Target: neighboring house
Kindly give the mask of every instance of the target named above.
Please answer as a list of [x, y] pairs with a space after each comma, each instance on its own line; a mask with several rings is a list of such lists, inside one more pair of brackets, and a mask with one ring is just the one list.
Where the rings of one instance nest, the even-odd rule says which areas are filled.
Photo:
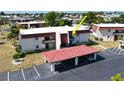
[[30, 21], [28, 22], [18, 22], [17, 25], [18, 26], [23, 29], [35, 28], [46, 27], [47, 23], [44, 21]]
[[9, 21], [11, 25], [15, 25], [19, 22], [26, 22], [33, 21], [33, 19], [32, 18], [22, 17], [13, 17], [15, 18], [10, 18]]
[[100, 40], [107, 41], [111, 41], [124, 39], [124, 24], [94, 24], [92, 28], [93, 35], [96, 37]]
[[67, 45], [71, 42], [73, 43], [76, 42], [78, 43], [83, 42], [87, 42], [89, 41], [90, 31], [88, 26], [82, 26], [78, 29], [76, 33], [78, 35], [74, 37], [76, 38], [73, 38], [72, 34], [72, 30], [76, 28], [74, 27], [64, 26], [62, 27], [52, 27], [36, 28], [30, 29], [20, 30], [19, 37], [19, 43], [21, 47], [22, 51], [34, 50], [49, 49], [60, 49], [60, 47], [63, 47]]
[[124, 48], [124, 40], [119, 40], [119, 48]]

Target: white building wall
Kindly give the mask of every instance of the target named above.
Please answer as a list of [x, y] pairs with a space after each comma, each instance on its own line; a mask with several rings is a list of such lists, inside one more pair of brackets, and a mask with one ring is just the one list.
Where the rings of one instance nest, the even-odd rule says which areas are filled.
[[90, 34], [91, 33], [81, 33], [83, 34], [79, 34], [79, 42], [88, 42]]
[[[45, 44], [42, 43], [42, 42], [44, 39], [44, 37], [39, 37], [37, 41], [36, 38], [30, 38], [18, 40], [21, 42], [19, 42], [21, 46], [22, 51], [26, 51], [31, 50], [41, 49], [45, 48]], [[37, 44], [39, 47], [40, 48], [36, 48]]]
[[29, 50], [34, 50], [35, 48], [35, 43], [34, 45], [35, 41], [34, 43], [34, 38], [30, 38], [28, 39], [21, 39], [20, 42], [21, 48], [23, 52]]
[[56, 49], [60, 49], [61, 41], [60, 33], [58, 32], [56, 32]]
[[[25, 51], [23, 52], [30, 50], [35, 50], [39, 48], [36, 48], [37, 44], [38, 45], [40, 50], [41, 49], [45, 48], [45, 43], [44, 45], [42, 41], [44, 40], [44, 37], [39, 37], [37, 41], [36, 38], [31, 38], [21, 39], [20, 35], [19, 37], [19, 43], [21, 46], [22, 51]], [[56, 46], [56, 49], [60, 49], [61, 42], [60, 33], [56, 33], [56, 40], [55, 45], [51, 43], [51, 44], [48, 45], [52, 48]], [[81, 33], [83, 34], [79, 34], [78, 39], [79, 42], [87, 42], [89, 39], [90, 33]]]
[[112, 34], [116, 31], [114, 30], [109, 30], [111, 31], [107, 30], [97, 30], [96, 32], [97, 36], [99, 39], [102, 38], [104, 42], [105, 41], [113, 41], [114, 39], [114, 34]]
[[44, 37], [39, 37], [37, 41], [35, 38], [35, 46], [38, 45], [39, 45], [39, 49], [41, 49], [45, 48], [45, 44], [42, 43], [42, 42], [44, 39]]

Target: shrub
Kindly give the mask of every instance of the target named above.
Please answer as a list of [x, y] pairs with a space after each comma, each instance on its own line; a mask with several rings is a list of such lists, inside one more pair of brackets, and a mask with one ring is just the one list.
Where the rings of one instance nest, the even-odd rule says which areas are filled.
[[98, 40], [98, 37], [94, 37], [95, 40]]
[[13, 59], [25, 58], [24, 57], [26, 56], [25, 53], [21, 52], [18, 52], [13, 55]]
[[118, 73], [113, 76], [111, 78], [112, 81], [120, 81], [124, 79], [121, 77], [121, 73]]
[[100, 38], [100, 41], [103, 41], [103, 38]]
[[21, 50], [20, 46], [16, 46], [16, 49], [14, 49], [18, 52], [21, 52]]

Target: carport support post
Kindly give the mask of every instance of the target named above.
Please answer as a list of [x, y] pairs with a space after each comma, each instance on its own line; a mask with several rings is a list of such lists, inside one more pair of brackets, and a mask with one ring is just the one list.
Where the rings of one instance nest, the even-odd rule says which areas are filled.
[[50, 64], [51, 68], [51, 71], [54, 72], [55, 70], [55, 64]]
[[44, 63], [47, 63], [47, 61], [45, 57], [44, 58]]
[[75, 66], [79, 65], [78, 64], [78, 57], [76, 57], [75, 60]]
[[96, 60], [96, 53], [94, 53], [94, 60]]
[[119, 43], [119, 48], [121, 48], [121, 43]]

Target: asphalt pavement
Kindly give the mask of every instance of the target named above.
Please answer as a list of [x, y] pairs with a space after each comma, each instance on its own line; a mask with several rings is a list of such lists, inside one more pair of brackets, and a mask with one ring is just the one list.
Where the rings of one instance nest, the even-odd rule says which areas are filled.
[[98, 52], [97, 58], [98, 59], [94, 61], [90, 61], [86, 58], [88, 57], [79, 57], [79, 64], [78, 66], [74, 66], [74, 59], [67, 60], [61, 63], [63, 63], [63, 64], [56, 66], [56, 72], [51, 72], [50, 69], [50, 64], [46, 63], [46, 64], [39, 65], [35, 65], [29, 68], [26, 68], [15, 71], [4, 72], [0, 72], [0, 81], [37, 81], [35, 80], [44, 81], [110, 81], [112, 76], [119, 72], [124, 73], [124, 51], [123, 49], [113, 48], [112, 49], [108, 49], [99, 53]]

